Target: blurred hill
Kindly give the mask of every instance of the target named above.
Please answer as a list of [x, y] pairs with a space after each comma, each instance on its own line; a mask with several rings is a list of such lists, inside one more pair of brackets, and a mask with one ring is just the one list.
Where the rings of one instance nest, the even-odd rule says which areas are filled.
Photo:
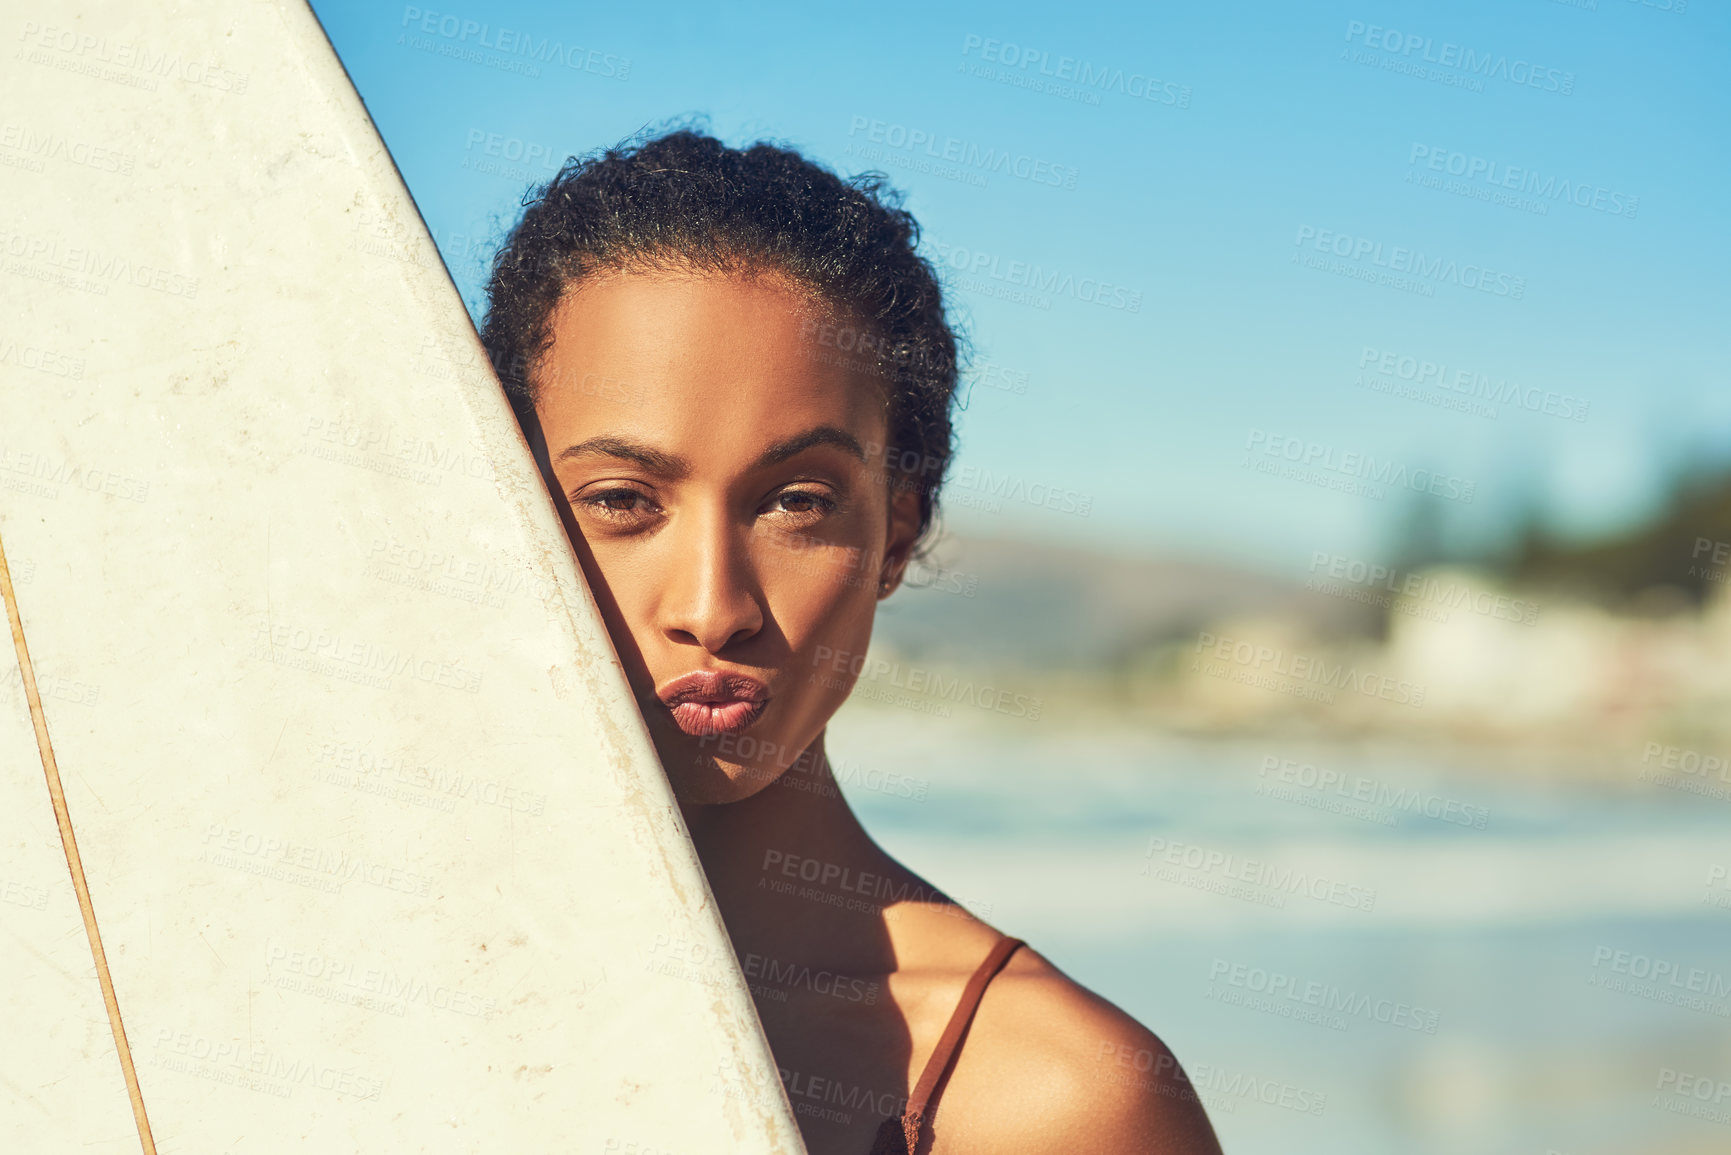
[[1138, 558], [1003, 538], [948, 537], [938, 546], [932, 567], [911, 571], [909, 584], [880, 608], [875, 640], [912, 659], [961, 665], [1067, 670], [1120, 668], [1151, 649], [1191, 637], [1220, 619], [1269, 617], [1306, 622], [1320, 635], [1355, 636], [1378, 632], [1382, 614], [1359, 604], [1305, 590], [1301, 584], [1201, 560]]

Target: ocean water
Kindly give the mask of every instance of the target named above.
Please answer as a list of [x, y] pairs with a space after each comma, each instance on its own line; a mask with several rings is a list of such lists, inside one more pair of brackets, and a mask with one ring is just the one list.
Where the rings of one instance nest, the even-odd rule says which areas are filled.
[[[845, 791], [873, 835], [910, 867], [1144, 1022], [1172, 1047], [1189, 1071], [1230, 1154], [1678, 1155], [1731, 1149], [1731, 803], [1639, 782], [1637, 749], [1624, 782], [1573, 785], [1491, 772], [1418, 749], [1271, 740], [1189, 741], [1127, 728], [1072, 728], [995, 716], [948, 718], [850, 704], [830, 727], [829, 749]], [[1136, 1078], [1135, 1057], [1102, 1054], [1102, 1078]]]

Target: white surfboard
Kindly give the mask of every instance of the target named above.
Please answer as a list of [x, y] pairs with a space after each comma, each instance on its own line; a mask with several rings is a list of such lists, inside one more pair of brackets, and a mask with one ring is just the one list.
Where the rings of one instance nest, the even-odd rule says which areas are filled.
[[28, 1153], [577, 1152], [685, 1155], [803, 1150], [761, 1030], [685, 830], [551, 503], [418, 213], [317, 22], [303, 3], [79, 0], [8, 15], [0, 80], [0, 538], [11, 577], [0, 655], [0, 1150]]

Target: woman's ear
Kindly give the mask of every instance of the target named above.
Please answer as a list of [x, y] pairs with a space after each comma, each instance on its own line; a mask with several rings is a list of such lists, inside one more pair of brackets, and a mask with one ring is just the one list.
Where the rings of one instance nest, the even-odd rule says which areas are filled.
[[887, 514], [885, 543], [882, 553], [883, 561], [878, 590], [879, 599], [886, 597], [899, 586], [914, 547], [920, 535], [920, 490], [906, 479], [892, 478], [890, 485], [890, 500]]

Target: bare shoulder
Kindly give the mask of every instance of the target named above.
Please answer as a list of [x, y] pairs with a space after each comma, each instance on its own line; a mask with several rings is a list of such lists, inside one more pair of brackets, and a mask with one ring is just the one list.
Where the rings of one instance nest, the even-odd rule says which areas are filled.
[[1155, 1034], [1114, 1005], [1073, 981], [1031, 948], [1022, 947], [988, 988], [933, 1118], [931, 1155], [1042, 1155], [1047, 1152], [1109, 1151], [1126, 1155], [1219, 1155], [1220, 1147], [1195, 1090], [1174, 1055]]

